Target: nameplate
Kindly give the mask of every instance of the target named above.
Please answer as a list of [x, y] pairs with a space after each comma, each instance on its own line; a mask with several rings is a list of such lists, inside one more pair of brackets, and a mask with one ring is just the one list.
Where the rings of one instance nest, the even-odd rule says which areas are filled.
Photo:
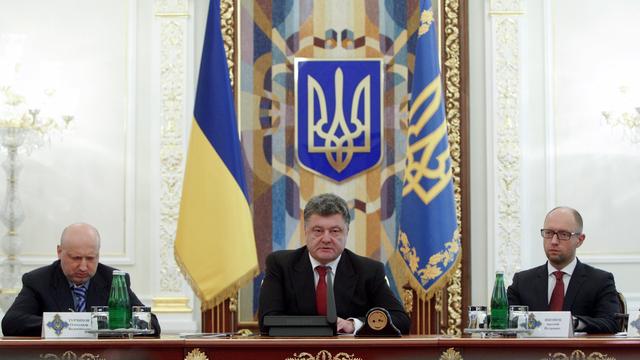
[[91, 312], [43, 312], [42, 333], [42, 337], [46, 339], [88, 338], [97, 338], [97, 335], [88, 333], [87, 330], [91, 330]]
[[631, 311], [627, 314], [629, 315], [627, 332], [629, 337], [640, 337], [640, 311]]
[[573, 325], [571, 312], [567, 311], [529, 311], [528, 327], [532, 330], [530, 334], [522, 334], [523, 337], [559, 338], [567, 338], [573, 336]]

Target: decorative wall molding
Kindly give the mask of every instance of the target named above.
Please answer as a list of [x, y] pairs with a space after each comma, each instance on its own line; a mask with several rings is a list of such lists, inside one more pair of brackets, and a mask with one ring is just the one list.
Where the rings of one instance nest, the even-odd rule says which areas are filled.
[[[489, 123], [488, 143], [493, 144], [493, 151], [488, 154], [489, 164], [493, 164], [493, 174], [489, 173], [488, 186], [492, 188], [493, 199], [488, 199], [490, 214], [494, 215], [494, 222], [488, 238], [493, 244], [495, 269], [504, 269], [507, 280], [511, 278], [514, 272], [520, 267], [521, 257], [520, 251], [522, 239], [521, 234], [521, 180], [522, 164], [520, 127], [521, 85], [521, 46], [520, 42], [522, 7], [522, 0], [494, 0], [490, 2], [489, 15], [490, 39], [491, 47], [489, 53], [488, 95], [489, 113], [487, 118]], [[494, 270], [489, 268], [490, 273]]]
[[632, 264], [636, 265], [640, 264], [640, 254], [622, 255], [606, 255], [586, 254], [586, 255], [578, 253], [578, 258], [583, 262], [590, 264]]
[[187, 43], [186, 34], [189, 5], [187, 0], [160, 0], [155, 3], [156, 15], [160, 28], [160, 70], [160, 131], [159, 136], [160, 147], [159, 151], [160, 173], [159, 231], [160, 251], [160, 291], [165, 292], [181, 293], [184, 281], [174, 259], [173, 247], [175, 238], [182, 186], [183, 169], [185, 156], [183, 133], [185, 126], [186, 91], [185, 87], [187, 72], [186, 53]]
[[235, 9], [233, 0], [222, 0], [220, 4], [221, 24], [221, 29], [227, 61], [230, 79], [230, 84], [232, 88], [234, 88], [235, 72], [235, 40], [236, 36], [235, 25]]
[[[461, 32], [463, 15], [461, 11], [459, 0], [445, 0], [440, 3], [443, 7], [444, 37], [444, 58], [442, 62], [444, 79], [446, 117], [448, 125], [448, 135], [452, 164], [455, 202], [456, 206], [456, 214], [458, 229], [462, 229], [462, 184], [461, 179], [462, 157], [462, 95], [462, 47], [462, 36]], [[447, 287], [448, 292], [447, 309], [447, 322], [444, 332], [450, 335], [461, 335], [462, 323], [462, 265], [458, 264]], [[457, 238], [460, 233], [456, 233]]]

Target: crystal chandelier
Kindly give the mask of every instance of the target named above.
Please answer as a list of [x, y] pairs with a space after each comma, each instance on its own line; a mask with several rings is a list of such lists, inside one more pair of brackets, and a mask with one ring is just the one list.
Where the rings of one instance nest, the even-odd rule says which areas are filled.
[[[5, 257], [0, 263], [0, 309], [5, 310], [13, 301], [20, 287], [20, 280], [22, 273], [21, 267], [22, 263], [18, 257], [20, 253], [22, 241], [18, 232], [18, 227], [26, 218], [18, 192], [19, 184], [19, 174], [22, 167], [18, 154], [29, 154], [33, 151], [49, 143], [52, 135], [67, 129], [74, 116], [60, 113], [56, 108], [60, 101], [56, 96], [56, 90], [49, 89], [34, 93], [28, 99], [24, 92], [16, 89], [14, 77], [0, 76], [0, 148], [6, 151], [7, 157], [2, 166], [6, 173], [6, 193], [0, 209], [0, 219], [7, 229], [6, 233], [2, 238], [2, 249]], [[2, 75], [13, 73], [17, 74], [20, 67], [18, 63], [8, 64], [2, 64]]]
[[602, 111], [602, 118], [607, 125], [622, 132], [622, 137], [634, 144], [640, 144], [640, 107], [632, 105], [636, 103], [634, 97], [630, 92], [629, 88], [625, 86], [621, 86], [619, 89], [620, 94], [617, 98], [618, 105], [612, 110]]

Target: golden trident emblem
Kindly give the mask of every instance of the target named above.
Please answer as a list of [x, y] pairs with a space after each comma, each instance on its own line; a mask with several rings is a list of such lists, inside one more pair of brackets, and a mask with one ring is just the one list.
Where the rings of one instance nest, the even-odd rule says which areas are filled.
[[[436, 147], [445, 137], [447, 133], [446, 124], [444, 118], [440, 125], [432, 132], [418, 139], [407, 148], [407, 161], [404, 176], [405, 178], [402, 195], [405, 196], [413, 191], [425, 204], [429, 204], [448, 184], [452, 177], [452, 170], [446, 163], [450, 156], [448, 144], [440, 153], [436, 153]], [[410, 118], [418, 117], [417, 121], [409, 127], [408, 136], [418, 137], [439, 108], [442, 97], [442, 93], [440, 76], [437, 76], [416, 98], [410, 110]], [[423, 179], [438, 181], [430, 187], [424, 187], [421, 183]], [[428, 105], [423, 113], [415, 113], [425, 101]], [[430, 167], [430, 161], [435, 158], [437, 163], [435, 168]], [[432, 96], [431, 101], [427, 103], [427, 99]]]
[[[371, 99], [370, 74], [360, 81], [355, 90], [351, 105], [351, 114], [349, 124], [345, 118], [343, 108], [343, 73], [341, 68], [337, 68], [334, 75], [335, 89], [335, 110], [332, 122], [327, 131], [328, 120], [326, 100], [324, 92], [321, 86], [312, 76], [308, 75], [307, 96], [308, 112], [307, 116], [308, 126], [308, 152], [313, 153], [324, 153], [330, 165], [340, 174], [350, 163], [355, 153], [363, 153], [370, 152], [371, 146], [370, 109]], [[314, 122], [315, 116], [314, 97], [318, 98], [320, 116], [318, 120]], [[362, 100], [364, 104], [363, 120], [358, 117], [358, 110]], [[356, 145], [355, 140], [364, 135], [364, 141], [362, 145]], [[316, 134], [321, 140], [316, 142]]]

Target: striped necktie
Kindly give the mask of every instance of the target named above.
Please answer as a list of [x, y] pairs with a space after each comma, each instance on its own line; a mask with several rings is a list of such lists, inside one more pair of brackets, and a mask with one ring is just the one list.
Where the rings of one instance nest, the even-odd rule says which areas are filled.
[[73, 286], [72, 290], [76, 301], [75, 307], [75, 311], [78, 312], [84, 312], [86, 307], [86, 293], [87, 289], [83, 286]]

